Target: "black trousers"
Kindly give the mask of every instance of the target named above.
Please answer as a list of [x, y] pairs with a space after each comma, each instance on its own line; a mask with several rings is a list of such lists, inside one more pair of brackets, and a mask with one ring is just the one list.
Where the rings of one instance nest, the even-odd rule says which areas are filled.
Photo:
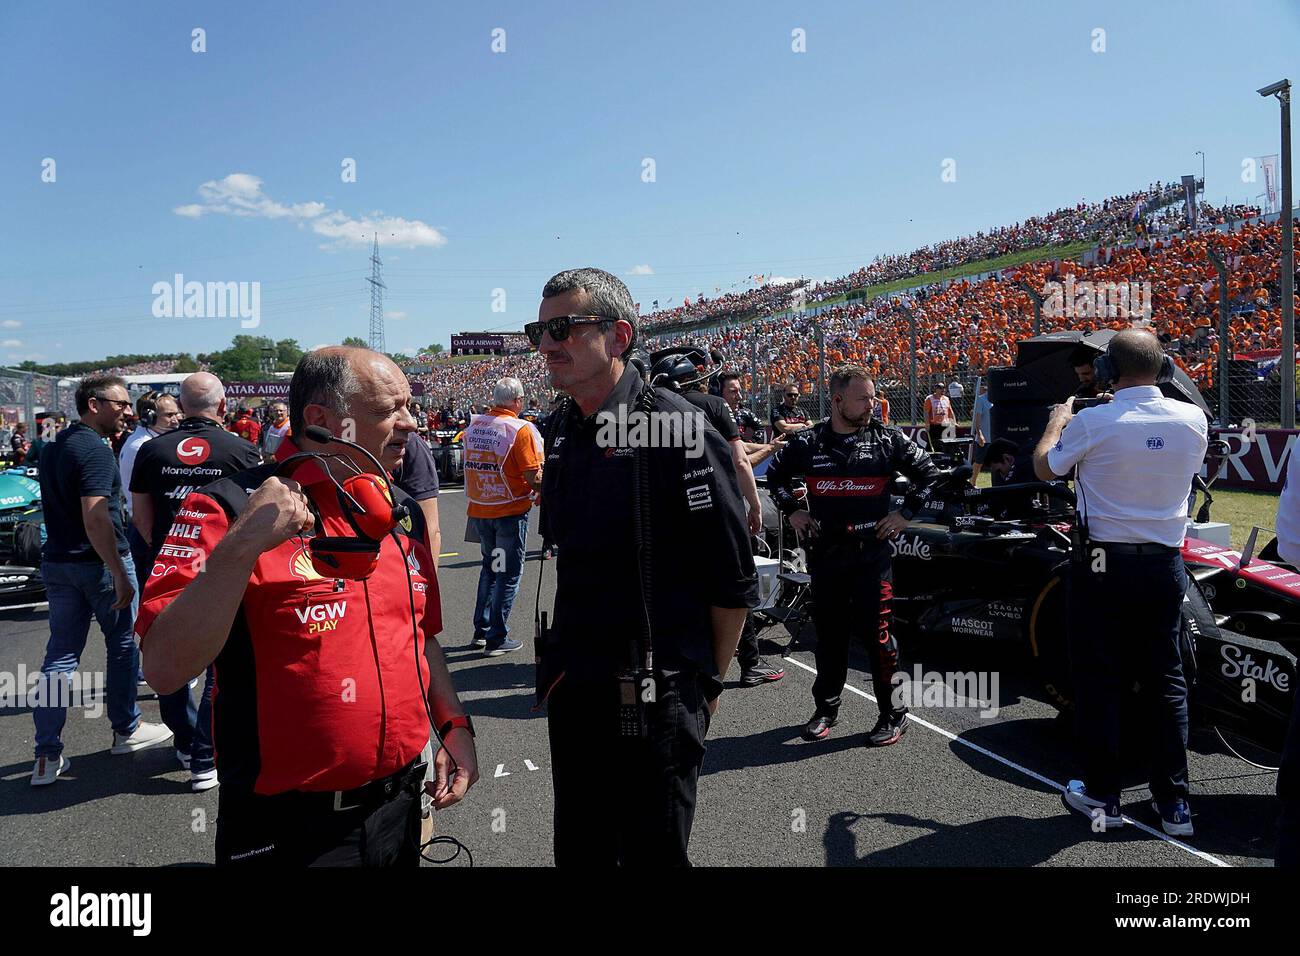
[[266, 796], [220, 788], [215, 856], [217, 865], [254, 865], [278, 867], [359, 867], [418, 866], [420, 860], [421, 806], [416, 783], [398, 788], [393, 795], [358, 808], [333, 810], [327, 795], [294, 793]]
[[1277, 784], [1277, 792], [1283, 806], [1278, 825], [1278, 835], [1275, 857], [1275, 866], [1295, 869], [1300, 867], [1300, 705], [1293, 708], [1288, 735], [1285, 744]]
[[1135, 682], [1140, 686], [1138, 705], [1139, 725], [1126, 730], [1145, 738], [1151, 790], [1157, 800], [1166, 803], [1189, 794], [1187, 757], [1188, 709], [1187, 690], [1179, 646], [1181, 607], [1188, 580], [1181, 556], [1175, 549], [1128, 555], [1092, 541], [1087, 562], [1071, 564], [1068, 594], [1068, 624], [1071, 676], [1075, 688], [1077, 729], [1083, 752], [1086, 784], [1091, 794], [1105, 799], [1120, 794], [1121, 704]]
[[760, 660], [760, 655], [756, 630], [753, 624], [753, 617], [752, 612], [747, 612], [737, 650], [737, 655], [743, 672], [757, 666]]
[[704, 689], [713, 681], [692, 672], [656, 679], [656, 703], [648, 704], [651, 732], [647, 739], [622, 737], [618, 732], [618, 685], [614, 679], [586, 683], [563, 678], [550, 695], [547, 705], [554, 793], [554, 853], [556, 866], [587, 867], [635, 866], [646, 867], [689, 866], [688, 847], [695, 807], [698, 776], [704, 755], [709, 715]]
[[813, 609], [812, 613], [817, 635], [815, 654], [817, 673], [813, 688], [817, 713], [837, 716], [847, 675], [850, 645], [855, 640], [864, 642], [870, 655], [873, 689], [882, 714], [903, 713], [906, 709], [893, 699], [893, 679], [899, 668], [899, 647], [891, 629], [892, 569], [888, 550], [878, 554], [860, 553], [841, 559], [811, 551], [809, 557]]

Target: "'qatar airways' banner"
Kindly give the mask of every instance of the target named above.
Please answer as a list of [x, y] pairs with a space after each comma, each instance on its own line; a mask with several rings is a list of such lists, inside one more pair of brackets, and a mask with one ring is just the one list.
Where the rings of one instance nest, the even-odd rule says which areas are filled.
[[224, 383], [226, 398], [260, 398], [268, 400], [287, 400], [289, 395], [289, 380], [254, 382], [236, 382]]

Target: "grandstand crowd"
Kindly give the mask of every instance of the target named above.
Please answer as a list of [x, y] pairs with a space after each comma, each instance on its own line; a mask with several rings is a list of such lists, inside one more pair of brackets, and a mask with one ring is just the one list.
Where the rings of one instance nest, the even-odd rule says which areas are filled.
[[[807, 393], [818, 379], [820, 357], [814, 341], [820, 331], [828, 367], [852, 361], [869, 367], [883, 387], [906, 386], [911, 374], [913, 324], [918, 385], [983, 374], [989, 367], [1014, 364], [1016, 342], [1033, 334], [1034, 304], [1025, 287], [1040, 289], [1053, 282], [1150, 283], [1151, 326], [1168, 351], [1202, 389], [1213, 389], [1220, 343], [1218, 333], [1219, 284], [1207, 250], [1212, 243], [1221, 251], [1229, 271], [1230, 349], [1234, 355], [1280, 348], [1279, 224], [1260, 222], [1257, 206], [1198, 204], [1195, 226], [1187, 221], [1182, 184], [1157, 182], [1144, 189], [1095, 203], [1081, 203], [1021, 222], [881, 258], [847, 275], [814, 285], [805, 279], [778, 283], [653, 311], [642, 319], [649, 349], [691, 344], [720, 351], [727, 365], [741, 372], [746, 391], [795, 382]], [[485, 401], [488, 384], [506, 376], [519, 379], [529, 396], [547, 397], [544, 366], [519, 334], [505, 334], [504, 354], [453, 360], [444, 355], [420, 354], [411, 359], [410, 380], [424, 385], [424, 406], [434, 428], [452, 428]], [[804, 310], [791, 308], [795, 293], [809, 307], [847, 293], [993, 259], [1007, 254], [1067, 245], [1083, 240], [1096, 243], [1086, 261], [1045, 258], [988, 275], [918, 285], [903, 292]], [[1042, 329], [1124, 327], [1129, 316], [1055, 315], [1045, 311]], [[166, 361], [100, 370], [119, 375], [163, 374], [172, 370]]]
[[[1202, 389], [1214, 388], [1218, 349], [1219, 284], [1206, 248], [1215, 244], [1229, 269], [1230, 347], [1233, 355], [1280, 348], [1279, 223], [1261, 223], [1257, 206], [1199, 204], [1195, 229], [1189, 229], [1179, 187], [1156, 184], [1146, 191], [1064, 210], [1011, 227], [885, 259], [818, 288], [806, 297], [809, 304], [843, 292], [994, 257], [1017, 248], [1035, 248], [1092, 235], [1098, 241], [1089, 265], [1072, 259], [1045, 259], [987, 275], [919, 286], [897, 295], [833, 305], [817, 313], [789, 310], [789, 296], [798, 283], [784, 284], [655, 313], [648, 317], [649, 349], [691, 344], [720, 351], [727, 365], [742, 372], [746, 390], [795, 382], [807, 393], [818, 378], [817, 331], [823, 338], [828, 368], [849, 361], [866, 365], [885, 387], [907, 385], [912, 363], [912, 320], [915, 316], [917, 372], [924, 383], [982, 374], [990, 367], [1014, 364], [1016, 342], [1034, 334], [1034, 304], [1023, 286], [1040, 289], [1050, 282], [1150, 283], [1151, 327], [1168, 351]], [[506, 374], [520, 379], [531, 394], [545, 394], [544, 368], [534, 354], [514, 354], [436, 367], [419, 377], [428, 393], [456, 405], [480, 399], [484, 384]], [[1042, 330], [1125, 327], [1129, 316], [1045, 315]], [[751, 375], [752, 357], [758, 357], [758, 381]], [[703, 318], [717, 321], [706, 328], [695, 327]]]

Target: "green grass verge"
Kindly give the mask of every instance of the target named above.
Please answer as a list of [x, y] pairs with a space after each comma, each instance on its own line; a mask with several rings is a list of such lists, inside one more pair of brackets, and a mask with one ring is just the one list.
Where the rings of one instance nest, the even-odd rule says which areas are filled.
[[[1068, 259], [1076, 257], [1097, 245], [1092, 241], [1078, 241], [1062, 245], [1039, 247], [956, 267], [870, 286], [860, 291], [865, 293], [864, 298], [869, 299], [921, 286], [1007, 268], [1046, 259]], [[847, 301], [849, 292], [811, 304], [814, 308]]]
[[1213, 520], [1230, 523], [1232, 548], [1239, 551], [1243, 548], [1252, 527], [1258, 526], [1261, 530], [1256, 542], [1256, 554], [1274, 535], [1279, 496], [1271, 493], [1221, 488], [1212, 488], [1213, 504], [1211, 508]]

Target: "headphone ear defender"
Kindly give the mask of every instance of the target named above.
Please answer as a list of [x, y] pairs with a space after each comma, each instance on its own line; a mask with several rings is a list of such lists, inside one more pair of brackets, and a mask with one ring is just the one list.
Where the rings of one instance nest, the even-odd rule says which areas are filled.
[[387, 482], [378, 476], [366, 473], [347, 478], [343, 483], [343, 488], [364, 510], [358, 514], [346, 500], [340, 496], [341, 505], [350, 522], [359, 534], [376, 541], [380, 540], [395, 528], [401, 516], [397, 514], [393, 498]]
[[[1107, 352], [1103, 352], [1093, 360], [1094, 377], [1100, 382], [1113, 383], [1116, 378], [1114, 366]], [[1161, 368], [1157, 375], [1157, 384], [1172, 382], [1175, 376], [1176, 366], [1169, 354], [1163, 354], [1161, 362]]]
[[151, 389], [141, 397], [139, 406], [141, 423], [150, 428], [154, 425], [157, 419], [156, 403], [159, 394]]
[[[382, 540], [408, 514], [405, 507], [396, 507], [388, 483], [377, 475], [362, 473], [348, 478], [336, 488], [341, 510], [357, 536], [326, 536], [319, 532], [307, 541], [314, 569], [323, 577], [364, 580], [372, 574], [377, 566]], [[300, 452], [285, 459], [277, 465], [274, 474], [287, 478], [309, 460], [325, 468], [322, 457], [316, 453]], [[358, 512], [350, 503], [347, 495], [363, 510]]]
[[1113, 367], [1107, 352], [1103, 352], [1094, 358], [1093, 365], [1094, 377], [1098, 383], [1109, 383], [1114, 381]]

